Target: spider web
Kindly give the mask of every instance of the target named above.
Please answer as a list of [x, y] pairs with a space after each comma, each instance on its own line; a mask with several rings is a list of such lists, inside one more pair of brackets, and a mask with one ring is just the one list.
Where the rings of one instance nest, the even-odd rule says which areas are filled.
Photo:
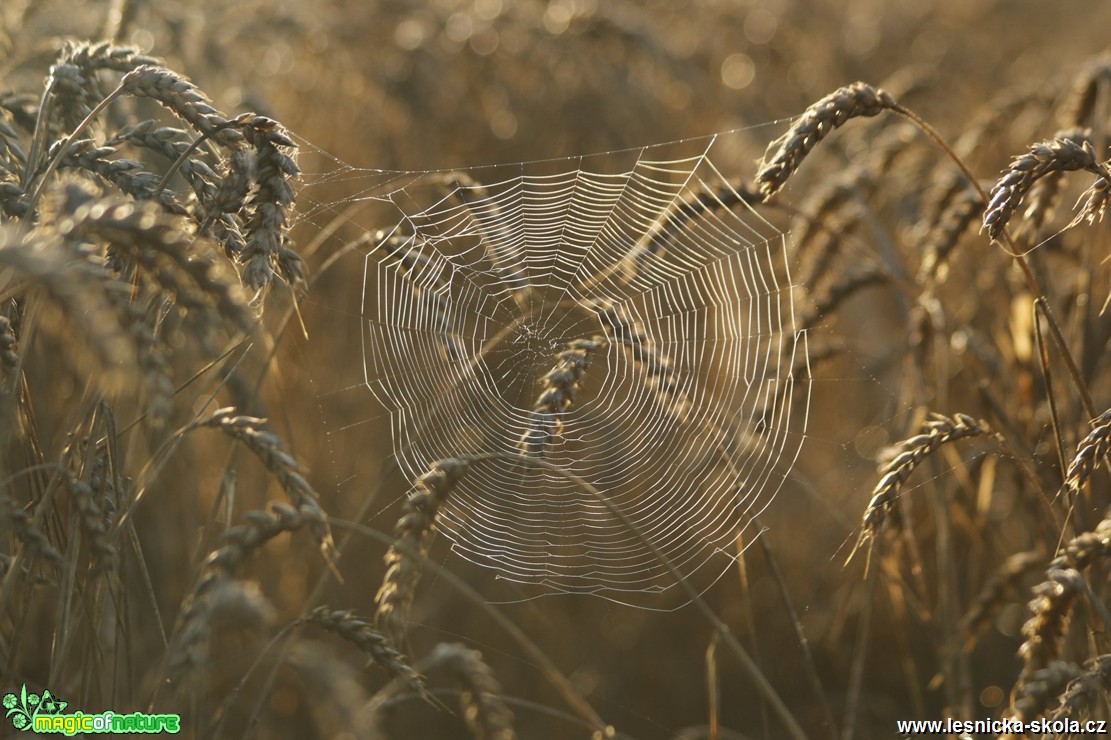
[[[786, 236], [749, 206], [749, 197], [715, 164], [717, 137], [596, 156], [453, 171], [379, 173], [374, 186], [348, 200], [375, 203], [387, 227], [366, 236], [359, 248], [360, 270], [347, 270], [359, 297], [362, 390], [388, 411], [394, 462], [411, 483], [444, 457], [476, 459], [442, 507], [438, 526], [455, 553], [515, 584], [547, 592], [595, 594], [630, 604], [650, 600], [678, 585], [653, 547], [686, 577], [720, 576], [734, 560], [740, 532], [775, 498], [800, 453], [810, 401], [805, 334], [797, 329]], [[573, 478], [585, 480], [610, 503], [608, 507]]]

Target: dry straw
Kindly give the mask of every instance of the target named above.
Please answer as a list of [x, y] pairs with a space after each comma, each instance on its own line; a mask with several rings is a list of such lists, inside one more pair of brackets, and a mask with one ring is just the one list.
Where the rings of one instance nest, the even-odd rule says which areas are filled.
[[1101, 90], [1106, 94], [1106, 89], [1111, 80], [1111, 57], [1101, 55], [1088, 62], [1077, 76], [1060, 111], [1060, 117], [1068, 126], [1091, 126], [1095, 124], [1094, 117], [1098, 100]]

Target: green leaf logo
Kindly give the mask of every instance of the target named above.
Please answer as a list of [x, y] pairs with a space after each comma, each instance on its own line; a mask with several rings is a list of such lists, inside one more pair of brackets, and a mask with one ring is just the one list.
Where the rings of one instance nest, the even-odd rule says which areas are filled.
[[[6, 710], [6, 716], [10, 718], [13, 726], [17, 729], [24, 729], [30, 726], [32, 718], [39, 712], [41, 698], [35, 693], [28, 695], [25, 683], [21, 688], [19, 695], [8, 693], [4, 695], [2, 700], [3, 706]], [[43, 696], [49, 696], [48, 691]]]

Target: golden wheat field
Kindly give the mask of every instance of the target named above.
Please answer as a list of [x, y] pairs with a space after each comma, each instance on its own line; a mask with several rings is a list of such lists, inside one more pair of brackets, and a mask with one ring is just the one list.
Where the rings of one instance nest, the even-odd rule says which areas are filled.
[[1098, 0], [850, 0], [461, 0], [342, 2], [335, 0], [5, 0], [0, 14], [0, 736], [173, 734], [201, 738], [626, 738], [666, 740], [1091, 737], [1111, 732], [1111, 241], [1104, 216], [1111, 198], [1111, 6]]

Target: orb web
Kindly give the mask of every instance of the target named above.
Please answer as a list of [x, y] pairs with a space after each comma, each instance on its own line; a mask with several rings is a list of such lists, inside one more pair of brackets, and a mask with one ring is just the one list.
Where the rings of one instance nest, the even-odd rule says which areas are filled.
[[[439, 528], [457, 554], [515, 583], [557, 592], [592, 593], [628, 603], [675, 588], [675, 580], [645, 538], [685, 576], [721, 573], [736, 554], [738, 533], [780, 491], [804, 440], [809, 390], [804, 333], [796, 330], [786, 237], [749, 206], [750, 196], [717, 168], [712, 139], [690, 146], [649, 147], [630, 153], [458, 171], [405, 173], [380, 198], [397, 217], [368, 238], [362, 264], [362, 352], [365, 385], [389, 412], [395, 461], [411, 482], [444, 457], [478, 457], [440, 511]], [[598, 500], [565, 473], [587, 480], [613, 507]]]

